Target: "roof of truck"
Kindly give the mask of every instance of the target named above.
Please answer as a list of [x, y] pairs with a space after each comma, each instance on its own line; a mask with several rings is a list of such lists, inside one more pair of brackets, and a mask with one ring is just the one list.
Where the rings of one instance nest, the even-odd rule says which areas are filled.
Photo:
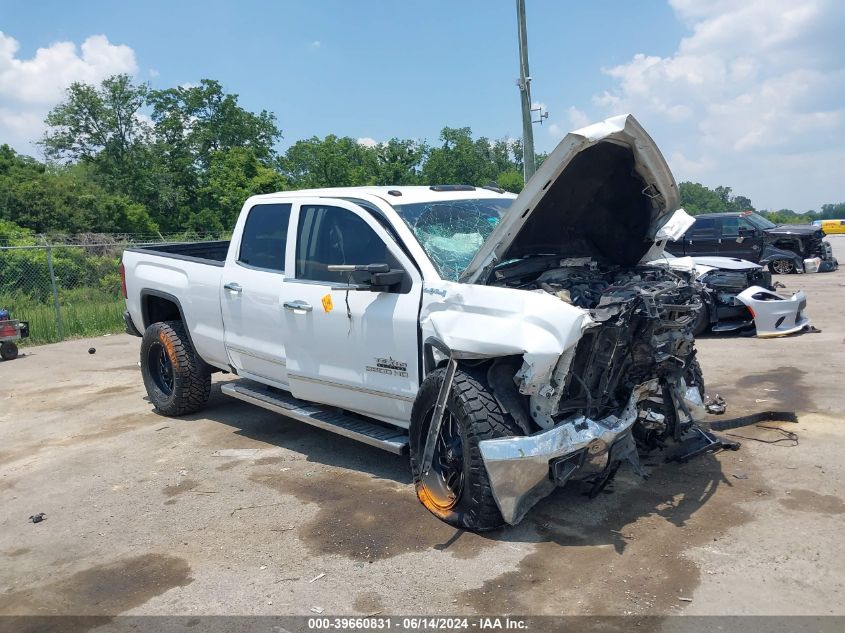
[[754, 213], [751, 211], [745, 211], [739, 212], [733, 211], [731, 212], [726, 212], [710, 213], [698, 214], [693, 217], [698, 218], [707, 218], [730, 217], [746, 216]]
[[435, 201], [439, 199], [446, 200], [482, 198], [515, 198], [514, 194], [507, 192], [502, 192], [482, 187], [476, 187], [465, 185], [435, 185], [431, 186], [368, 186], [309, 189], [279, 192], [254, 196], [253, 199], [276, 199], [282, 197], [299, 197], [303, 196], [349, 198], [367, 194], [379, 197], [393, 205], [409, 204]]

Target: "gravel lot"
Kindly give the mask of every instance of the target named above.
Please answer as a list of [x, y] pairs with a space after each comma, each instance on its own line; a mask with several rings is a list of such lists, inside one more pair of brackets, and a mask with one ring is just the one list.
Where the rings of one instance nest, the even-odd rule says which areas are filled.
[[[495, 613], [536, 614], [845, 614], [843, 533], [845, 452], [842, 377], [845, 372], [845, 268], [837, 273], [780, 277], [790, 290], [803, 289], [808, 295], [808, 314], [823, 332], [773, 340], [711, 335], [698, 343], [709, 392], [722, 394], [730, 404], [725, 418], [766, 410], [797, 413], [799, 422], [773, 424], [797, 432], [801, 444], [791, 447], [742, 439], [742, 450], [704, 457], [686, 465], [664, 465], [659, 455], [649, 461], [650, 479], [642, 481], [623, 469], [608, 492], [590, 502], [576, 485], [559, 491], [537, 506], [518, 527], [482, 536], [458, 532], [433, 518], [414, 498], [407, 461], [222, 396], [218, 375], [209, 408], [199, 415], [174, 420], [156, 415], [148, 404], [137, 366], [139, 339], [118, 335], [26, 349], [25, 355], [0, 367], [0, 614], [308, 614], [316, 607], [328, 614]], [[748, 437], [777, 440], [778, 432], [750, 426], [733, 432]], [[845, 262], [845, 235], [830, 238], [841, 262]], [[45, 512], [47, 520], [33, 525], [28, 516]]]

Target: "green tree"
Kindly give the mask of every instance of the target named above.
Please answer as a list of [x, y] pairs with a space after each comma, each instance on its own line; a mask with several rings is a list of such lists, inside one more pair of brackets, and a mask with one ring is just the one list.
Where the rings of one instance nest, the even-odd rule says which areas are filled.
[[0, 219], [11, 221], [19, 226], [38, 233], [117, 232], [132, 232], [155, 233], [158, 229], [144, 206], [121, 194], [114, 194], [104, 189], [94, 174], [94, 167], [86, 163], [46, 166], [28, 157], [19, 156], [7, 146], [0, 146]]
[[426, 142], [393, 138], [385, 143], [377, 145], [374, 149], [377, 160], [375, 168], [375, 184], [382, 185], [411, 185], [420, 184], [421, 171], [423, 162], [428, 152]]
[[114, 181], [119, 188], [125, 188], [136, 174], [136, 155], [143, 150], [149, 138], [150, 128], [141, 115], [141, 110], [145, 104], [148, 91], [146, 85], [134, 85], [129, 76], [123, 74], [107, 78], [97, 87], [76, 81], [67, 89], [65, 100], [48, 113], [46, 122], [49, 127], [40, 143], [48, 158], [64, 162], [80, 161], [93, 163], [102, 174]]
[[845, 202], [835, 203], [821, 205], [821, 219], [845, 219]]
[[198, 197], [201, 207], [200, 211], [187, 219], [184, 228], [202, 232], [210, 231], [215, 232], [232, 229], [245, 200], [253, 195], [285, 190], [288, 184], [282, 175], [262, 163], [251, 148], [240, 147], [212, 152], [209, 170], [204, 183], [198, 191]]
[[444, 127], [440, 135], [441, 145], [430, 150], [422, 170], [422, 179], [427, 184], [460, 184], [483, 185], [497, 182], [500, 173], [518, 170], [514, 156], [514, 145], [503, 140], [492, 142], [484, 136], [473, 140], [470, 127], [456, 128]]
[[500, 188], [513, 193], [518, 193], [524, 188], [524, 178], [523, 173], [513, 170], [503, 172], [498, 176], [497, 183]]
[[723, 197], [727, 189], [726, 195], [730, 196], [730, 188], [720, 188], [722, 191], [718, 193], [698, 183], [686, 182], [682, 182], [679, 186], [680, 199], [681, 205], [686, 211], [692, 215], [696, 215], [706, 213], [716, 213], [728, 211], [728, 201]]
[[225, 93], [219, 81], [203, 78], [197, 86], [181, 86], [164, 90], [152, 90], [147, 97], [151, 108], [157, 139], [166, 145], [177, 156], [188, 155], [206, 167], [210, 164], [213, 153], [239, 147], [250, 148], [259, 161], [270, 164], [275, 154], [274, 145], [281, 137], [281, 132], [277, 126], [275, 115], [265, 110], [256, 114], [248, 111], [238, 104], [238, 95]]
[[361, 145], [354, 138], [329, 135], [322, 139], [317, 137], [295, 142], [278, 162], [281, 171], [295, 189], [310, 188], [373, 185], [378, 181], [378, 155], [375, 149]]

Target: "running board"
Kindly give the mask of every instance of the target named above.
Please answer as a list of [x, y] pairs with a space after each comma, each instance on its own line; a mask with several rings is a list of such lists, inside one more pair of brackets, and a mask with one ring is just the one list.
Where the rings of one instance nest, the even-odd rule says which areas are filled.
[[225, 383], [221, 389], [224, 394], [311, 425], [364, 443], [398, 455], [406, 454], [408, 444], [408, 434], [400, 429], [365, 420], [353, 414], [349, 414], [332, 407], [313, 404], [295, 398], [289, 393], [279, 390], [269, 388], [259, 383], [242, 379]]

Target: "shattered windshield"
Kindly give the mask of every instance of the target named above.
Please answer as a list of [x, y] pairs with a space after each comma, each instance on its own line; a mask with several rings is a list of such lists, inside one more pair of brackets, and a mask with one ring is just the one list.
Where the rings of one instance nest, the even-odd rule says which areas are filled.
[[512, 198], [484, 198], [441, 201], [393, 206], [400, 216], [410, 228], [434, 264], [443, 279], [456, 281], [469, 264], [484, 242], [507, 211], [512, 202]]

